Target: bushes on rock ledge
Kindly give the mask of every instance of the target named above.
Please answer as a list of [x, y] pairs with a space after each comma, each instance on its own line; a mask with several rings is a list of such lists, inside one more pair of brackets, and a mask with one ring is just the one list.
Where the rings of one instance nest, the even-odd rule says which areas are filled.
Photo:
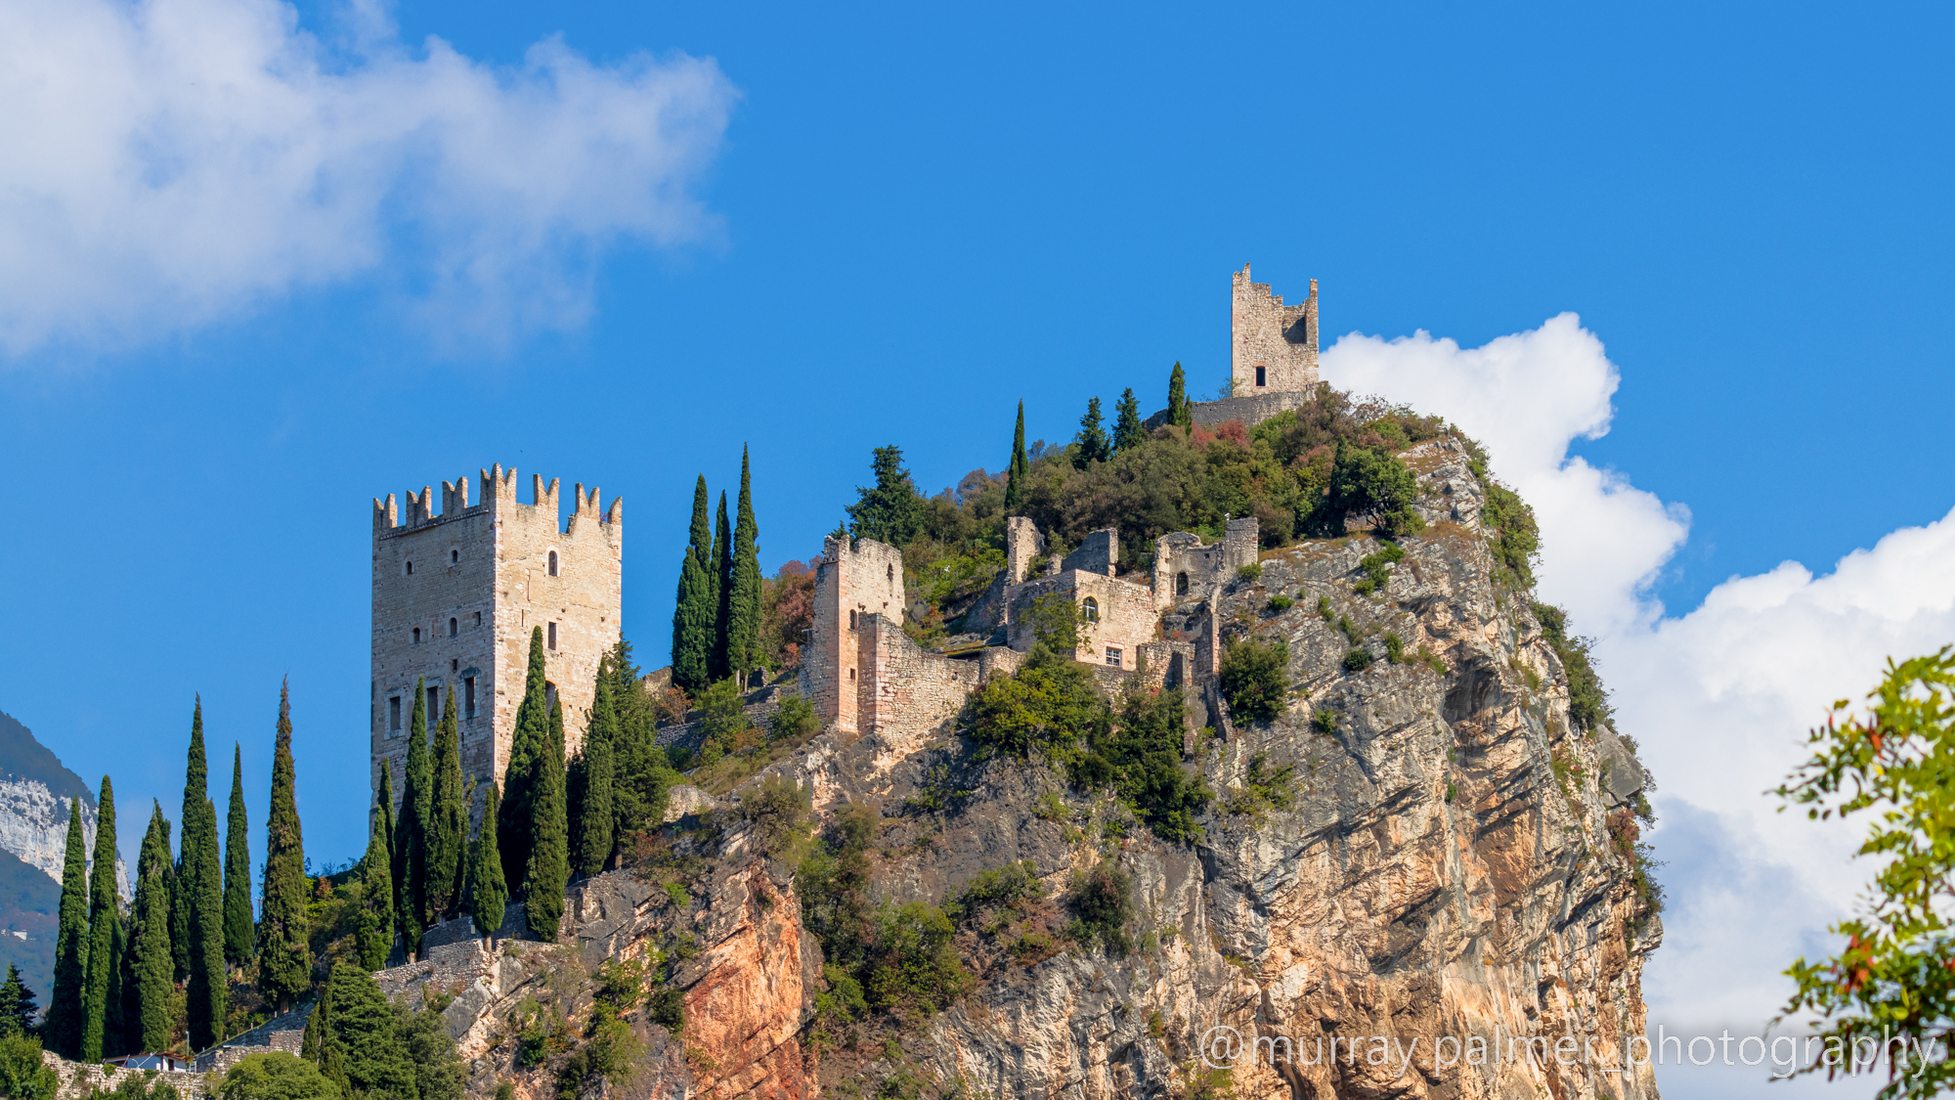
[[1252, 638], [1231, 643], [1226, 647], [1220, 667], [1220, 688], [1233, 713], [1243, 720], [1260, 723], [1273, 721], [1285, 708], [1288, 690], [1287, 666], [1288, 656], [1287, 645], [1282, 640], [1266, 641]]

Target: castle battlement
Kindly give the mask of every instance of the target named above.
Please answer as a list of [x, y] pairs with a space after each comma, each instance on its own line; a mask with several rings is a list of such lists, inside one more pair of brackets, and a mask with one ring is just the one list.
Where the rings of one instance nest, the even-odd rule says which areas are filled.
[[1312, 391], [1318, 383], [1318, 296], [1316, 279], [1310, 280], [1308, 298], [1295, 305], [1289, 305], [1266, 284], [1254, 282], [1248, 263], [1232, 279], [1231, 352], [1232, 397], [1241, 398], [1263, 393], [1291, 393]]
[[609, 527], [622, 522], [622, 497], [613, 499], [608, 510], [601, 509], [600, 490], [594, 485], [587, 494], [582, 483], [574, 485], [571, 516], [559, 527], [556, 521], [561, 509], [560, 479], [532, 475], [531, 501], [518, 500], [517, 470], [496, 464], [479, 472], [482, 500], [471, 507], [468, 474], [442, 483], [440, 513], [434, 512], [432, 488], [424, 485], [418, 493], [411, 489], [402, 494], [404, 505], [395, 494], [373, 499], [373, 525], [376, 540], [451, 521], [472, 513], [548, 516], [552, 529], [569, 536], [576, 536], [579, 517]]

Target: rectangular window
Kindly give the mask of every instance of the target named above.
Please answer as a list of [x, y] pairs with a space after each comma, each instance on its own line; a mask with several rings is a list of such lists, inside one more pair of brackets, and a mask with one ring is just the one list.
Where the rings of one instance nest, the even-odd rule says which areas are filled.
[[428, 716], [430, 723], [437, 720], [440, 712], [439, 703], [439, 687], [428, 687], [426, 691]]
[[1255, 385], [1258, 387], [1266, 387], [1266, 368], [1258, 365], [1255, 369]]
[[479, 629], [482, 625], [482, 614], [479, 610], [473, 613], [473, 619], [472, 626]]
[[554, 651], [557, 647], [557, 623], [553, 621], [547, 624], [547, 648]]
[[401, 727], [401, 698], [397, 695], [389, 698], [388, 704], [389, 710], [388, 728], [390, 733], [399, 734]]
[[473, 719], [476, 714], [475, 676], [463, 677], [464, 695], [464, 708], [466, 717]]
[[1105, 650], [1105, 662], [1108, 666], [1117, 667], [1123, 667], [1123, 649], [1109, 646]]

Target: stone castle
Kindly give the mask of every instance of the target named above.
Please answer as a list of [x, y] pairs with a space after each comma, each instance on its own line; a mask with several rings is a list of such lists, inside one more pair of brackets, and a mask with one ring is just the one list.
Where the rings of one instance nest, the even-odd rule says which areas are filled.
[[[621, 636], [622, 504], [600, 511], [598, 491], [575, 487], [569, 523], [559, 528], [558, 482], [532, 477], [531, 503], [517, 501], [514, 472], [497, 466], [480, 474], [481, 501], [471, 505], [467, 477], [443, 484], [440, 513], [434, 513], [431, 489], [409, 494], [401, 517], [394, 495], [374, 502], [372, 637], [372, 783], [389, 767], [400, 792], [414, 685], [424, 680], [430, 729], [452, 694], [460, 720], [464, 771], [478, 784], [503, 777], [525, 682], [530, 631], [542, 627], [550, 689], [563, 706], [567, 750], [574, 751], [585, 731], [599, 659]], [[994, 674], [1018, 668], [1033, 644], [1032, 607], [1046, 596], [1066, 601], [1078, 611], [1078, 660], [1091, 665], [1108, 686], [1136, 677], [1171, 685], [1211, 685], [1219, 658], [1213, 602], [1239, 569], [1258, 560], [1258, 526], [1254, 517], [1233, 519], [1216, 543], [1182, 531], [1156, 539], [1151, 571], [1122, 574], [1117, 530], [1094, 531], [1066, 555], [1055, 556], [1030, 518], [1007, 519], [1006, 567], [966, 617], [964, 641], [940, 651], [925, 650], [903, 628], [909, 611], [901, 550], [873, 540], [829, 537], [817, 562], [813, 623], [799, 673], [799, 687], [829, 727], [845, 733], [923, 733], [955, 715], [969, 693]], [[1233, 277], [1231, 312], [1232, 396], [1193, 406], [1196, 424], [1254, 423], [1306, 402], [1319, 386], [1317, 285], [1294, 307], [1252, 279], [1247, 265]]]
[[575, 485], [568, 524], [559, 525], [559, 481], [533, 477], [530, 503], [517, 500], [516, 470], [496, 466], [480, 471], [480, 500], [471, 504], [468, 476], [442, 483], [441, 512], [435, 513], [430, 488], [407, 494], [403, 516], [393, 495], [373, 503], [371, 676], [371, 782], [377, 792], [382, 766], [392, 769], [395, 792], [403, 791], [407, 733], [417, 684], [424, 681], [430, 731], [451, 697], [459, 718], [463, 771], [483, 791], [489, 779], [501, 783], [525, 686], [532, 631], [541, 627], [549, 690], [563, 708], [567, 749], [574, 751], [586, 729], [599, 661], [621, 637], [622, 501], [615, 498], [602, 510], [598, 490]]

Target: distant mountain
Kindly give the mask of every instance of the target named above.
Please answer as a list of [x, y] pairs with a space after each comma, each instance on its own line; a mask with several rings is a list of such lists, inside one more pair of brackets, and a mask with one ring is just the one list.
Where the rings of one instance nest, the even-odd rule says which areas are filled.
[[[0, 967], [14, 963], [45, 1004], [49, 989], [70, 803], [78, 795], [82, 800], [84, 833], [92, 847], [95, 828], [95, 800], [92, 788], [66, 766], [19, 721], [0, 711]], [[126, 873], [118, 861], [118, 882], [126, 897]]]

